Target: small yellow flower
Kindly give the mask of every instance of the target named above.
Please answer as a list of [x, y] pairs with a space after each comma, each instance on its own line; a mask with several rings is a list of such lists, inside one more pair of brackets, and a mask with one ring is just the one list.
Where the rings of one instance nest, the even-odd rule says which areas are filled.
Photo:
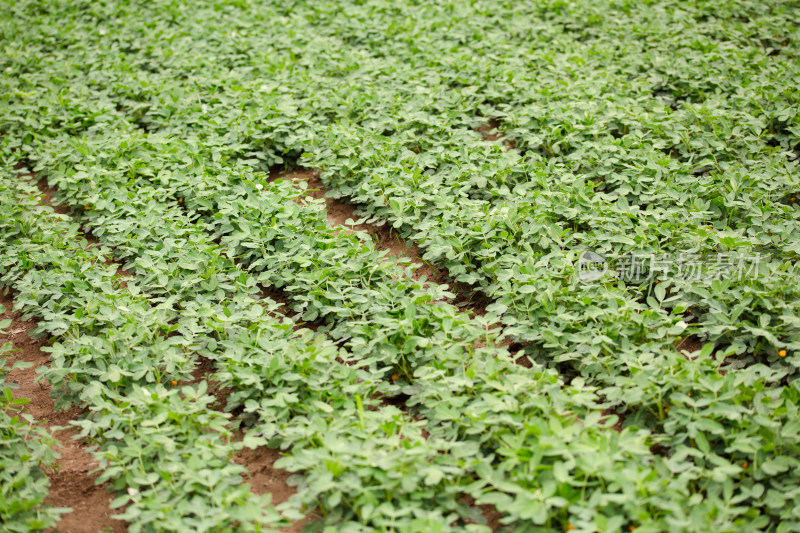
[[787, 351], [784, 349], [779, 351], [778, 354], [781, 357], [785, 357], [787, 355]]
[[178, 384], [177, 381], [173, 380], [172, 379], [171, 383], [174, 387], [175, 386]]

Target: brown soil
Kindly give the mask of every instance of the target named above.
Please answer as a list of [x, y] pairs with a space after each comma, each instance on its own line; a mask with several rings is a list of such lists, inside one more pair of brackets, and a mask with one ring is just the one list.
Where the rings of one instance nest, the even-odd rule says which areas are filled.
[[[274, 467], [274, 463], [280, 458], [280, 451], [262, 446], [255, 449], [245, 449], [237, 453], [233, 460], [246, 468], [249, 474], [248, 483], [253, 493], [261, 495], [270, 493], [272, 500], [272, 504], [276, 506], [287, 501], [296, 493], [296, 489], [287, 483], [288, 479], [293, 473]], [[280, 530], [289, 533], [299, 533], [308, 523], [316, 518], [320, 518], [316, 513], [312, 512], [306, 518]]]
[[292, 474], [288, 472], [274, 467], [274, 463], [280, 458], [280, 451], [263, 446], [253, 449], [245, 449], [237, 453], [234, 460], [246, 468], [250, 476], [248, 481], [253, 493], [261, 495], [269, 493], [272, 497], [273, 504], [277, 505], [286, 501], [296, 493], [295, 489], [287, 484], [287, 480]]
[[6, 334], [0, 334], [0, 344], [11, 341], [15, 351], [9, 362], [9, 366], [18, 361], [33, 363], [31, 368], [12, 370], [8, 376], [8, 381], [19, 386], [14, 391], [15, 397], [31, 399], [24, 410], [42, 424], [58, 441], [54, 448], [61, 456], [57, 468], [48, 473], [51, 485], [45, 503], [54, 507], [68, 507], [74, 509], [70, 513], [63, 515], [57, 526], [58, 531], [65, 533], [94, 533], [103, 529], [118, 532], [128, 531], [127, 523], [111, 518], [117, 512], [108, 508], [113, 498], [107, 490], [107, 484], [99, 485], [95, 483], [97, 476], [89, 473], [99, 466], [89, 453], [89, 446], [83, 441], [74, 439], [78, 430], [63, 427], [82, 416], [83, 411], [77, 407], [61, 411], [55, 411], [54, 402], [50, 397], [50, 386], [45, 382], [35, 383], [36, 374], [35, 369], [48, 363], [48, 355], [40, 349], [48, 344], [46, 340], [33, 338], [30, 333], [36, 326], [35, 322], [22, 320], [19, 312], [13, 311], [13, 300], [8, 294], [0, 294], [0, 303], [5, 309], [0, 316], [0, 320], [12, 319]]
[[[37, 180], [37, 185], [43, 196], [41, 203], [52, 207], [55, 212], [61, 214], [69, 214], [69, 210], [68, 206], [60, 205], [55, 205], [53, 202], [53, 198], [57, 190], [49, 186], [46, 178], [41, 178]], [[20, 178], [36, 179], [36, 175], [31, 174], [20, 176]]]
[[494, 505], [487, 504], [475, 505], [479, 509], [486, 520], [486, 525], [494, 532], [499, 530], [501, 526], [500, 520], [505, 516], [501, 512], [496, 509]]
[[704, 344], [702, 340], [698, 336], [692, 335], [682, 339], [676, 344], [676, 348], [679, 352], [686, 351], [692, 354], [701, 350]]
[[316, 332], [322, 322], [316, 323], [304, 322], [297, 314], [291, 310], [289, 306], [291, 302], [289, 295], [281, 289], [259, 285], [261, 299], [269, 299], [280, 305], [276, 310], [267, 312], [269, 315], [280, 320], [284, 317], [291, 317], [294, 321], [293, 331], [297, 331], [307, 329]]
[[485, 521], [484, 525], [486, 525], [493, 531], [498, 531], [501, 526], [500, 520], [505, 516], [497, 510], [494, 505], [488, 504], [476, 504], [473, 497], [468, 495], [463, 497], [462, 502], [480, 511]]
[[503, 135], [497, 130], [499, 126], [499, 122], [494, 119], [490, 119], [489, 121], [480, 125], [476, 130], [483, 135], [484, 140], [492, 142], [502, 139]]
[[476, 130], [483, 135], [484, 140], [492, 142], [498, 141], [502, 141], [507, 151], [515, 147], [514, 143], [505, 139], [505, 136], [497, 129], [501, 126], [500, 122], [495, 119], [490, 119], [489, 121], [480, 125]]

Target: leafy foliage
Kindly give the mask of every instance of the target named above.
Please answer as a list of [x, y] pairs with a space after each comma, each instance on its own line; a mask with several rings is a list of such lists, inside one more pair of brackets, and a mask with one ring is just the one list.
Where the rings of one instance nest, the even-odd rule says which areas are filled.
[[[356, 3], [294, 2], [276, 7], [248, 1], [176, 3], [14, 2], [0, 30], [4, 47], [0, 126], [6, 170], [26, 165], [47, 179], [78, 224], [38, 206], [36, 192], [18, 180], [3, 192], [1, 283], [14, 286], [25, 311], [40, 317], [41, 331], [56, 335], [49, 378], [63, 404], [77, 401], [93, 408], [84, 424], [119, 491], [138, 490], [126, 512], [146, 528], [162, 518], [153, 502], [173, 490], [151, 474], [172, 471], [196, 439], [231, 499], [223, 505], [197, 485], [193, 469], [180, 482], [191, 489], [175, 508], [188, 510], [169, 527], [224, 529], [242, 521], [261, 528], [275, 517], [251, 515], [257, 501], [234, 487], [239, 472], [226, 466], [228, 424], [244, 423], [250, 440], [283, 447], [282, 467], [303, 474], [289, 516], [303, 505], [320, 507], [325, 517], [320, 527], [413, 531], [484, 527], [464, 496], [496, 506], [509, 528], [723, 531], [797, 528], [799, 444], [796, 425], [800, 301], [797, 290], [800, 130], [798, 100], [798, 7], [797, 2], [577, 2], [425, 4], [374, 0]], [[294, 184], [269, 180], [269, 168], [298, 162], [318, 168], [331, 195], [353, 201], [364, 219], [393, 226], [459, 283], [492, 300], [485, 317], [471, 316], [450, 303], [451, 287], [412, 278], [415, 267], [378, 251], [368, 236], [328, 225], [323, 206]], [[586, 248], [607, 256], [759, 254], [760, 264], [748, 277], [721, 279], [704, 263], [700, 276], [581, 284], [574, 265]], [[229, 389], [227, 408], [242, 415], [231, 422], [211, 408], [203, 385], [170, 390], [169, 383], [188, 383], [201, 355], [215, 363], [211, 381]], [[113, 442], [125, 436], [128, 450], [149, 449], [152, 469], [141, 480], [128, 472], [129, 457]], [[277, 305], [258, 293], [263, 285], [286, 293], [288, 318], [276, 318]], [[124, 430], [185, 410], [157, 432]], [[519, 342], [529, 369], [516, 364], [502, 343]], [[162, 432], [177, 447], [167, 453], [147, 446]], [[677, 348], [689, 336], [705, 346], [691, 356]], [[136, 275], [123, 284], [109, 255]], [[490, 141], [480, 129], [487, 124], [504, 138]], [[78, 223], [100, 243], [83, 243]]]

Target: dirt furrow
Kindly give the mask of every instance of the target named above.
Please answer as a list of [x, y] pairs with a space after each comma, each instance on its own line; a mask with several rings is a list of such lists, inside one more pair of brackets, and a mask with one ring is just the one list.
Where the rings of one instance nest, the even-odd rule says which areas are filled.
[[34, 338], [30, 332], [37, 326], [34, 320], [23, 320], [19, 312], [13, 310], [14, 301], [10, 294], [0, 294], [0, 303], [5, 309], [0, 319], [11, 319], [11, 324], [5, 335], [0, 335], [0, 344], [10, 341], [14, 349], [9, 364], [21, 361], [33, 364], [29, 368], [12, 370], [8, 375], [8, 381], [19, 386], [14, 392], [16, 397], [30, 399], [24, 410], [43, 424], [58, 442], [55, 449], [61, 456], [57, 463], [58, 467], [47, 473], [51, 486], [45, 504], [55, 507], [70, 507], [73, 511], [62, 516], [56, 528], [63, 533], [95, 533], [103, 529], [115, 532], [128, 531], [128, 524], [111, 517], [119, 512], [108, 508], [114, 496], [107, 490], [108, 484], [96, 485], [97, 474], [90, 473], [99, 466], [89, 453], [89, 445], [85, 442], [74, 438], [78, 431], [68, 426], [69, 422], [80, 418], [84, 411], [77, 407], [60, 411], [55, 410], [54, 400], [50, 396], [50, 386], [46, 381], [36, 382], [36, 368], [49, 364], [49, 355], [40, 349], [48, 344], [48, 340]]
[[491, 142], [501, 141], [505, 147], [506, 151], [513, 149], [515, 146], [513, 142], [508, 140], [503, 133], [499, 130], [501, 123], [495, 119], [490, 119], [490, 120], [480, 125], [476, 130], [483, 135], [484, 140]]
[[[280, 451], [263, 446], [253, 449], [243, 449], [235, 455], [234, 461], [247, 469], [249, 476], [247, 480], [253, 493], [259, 495], [270, 494], [272, 498], [272, 504], [276, 506], [288, 501], [298, 491], [287, 483], [292, 473], [275, 467], [274, 463], [281, 457]], [[317, 511], [311, 511], [305, 518], [293, 523], [289, 526], [279, 530], [285, 533], [300, 533], [308, 523], [322, 518]]]

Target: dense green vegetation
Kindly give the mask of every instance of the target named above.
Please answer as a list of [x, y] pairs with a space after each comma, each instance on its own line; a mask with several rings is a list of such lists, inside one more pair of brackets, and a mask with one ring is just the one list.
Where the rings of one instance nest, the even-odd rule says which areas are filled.
[[[800, 252], [800, 56], [800, 3], [785, 2], [459, 2], [431, 5], [412, 2], [291, 2], [274, 5], [246, 2], [2, 2], [0, 89], [0, 283], [52, 341], [50, 367], [41, 369], [60, 405], [82, 404], [90, 413], [77, 424], [89, 441], [133, 531], [264, 531], [317, 509], [323, 518], [308, 527], [338, 531], [487, 531], [476, 503], [493, 505], [508, 530], [657, 531], [790, 531], [800, 528], [800, 300], [797, 265]], [[318, 168], [330, 195], [355, 204], [362, 221], [390, 225], [450, 277], [450, 286], [413, 278], [416, 265], [389, 256], [366, 235], [327, 223], [324, 202], [310, 198], [301, 184], [269, 178], [271, 169], [295, 166]], [[298, 494], [278, 509], [250, 492], [231, 456], [241, 447], [281, 446], [279, 466], [297, 474]], [[669, 268], [636, 281], [612, 274], [587, 282], [578, 275], [579, 259], [587, 249], [621, 263], [627, 257], [659, 258]], [[46, 179], [70, 214], [60, 216], [44, 205], [28, 171]], [[454, 305], [454, 292], [461, 299], [487, 303], [484, 317]], [[260, 289], [281, 290], [288, 300], [282, 313]], [[26, 488], [31, 509], [41, 502], [43, 483]], [[201, 361], [211, 361], [211, 373], [197, 377]], [[704, 347], [692, 353], [682, 349], [687, 339]], [[226, 390], [218, 405], [210, 391]]]

